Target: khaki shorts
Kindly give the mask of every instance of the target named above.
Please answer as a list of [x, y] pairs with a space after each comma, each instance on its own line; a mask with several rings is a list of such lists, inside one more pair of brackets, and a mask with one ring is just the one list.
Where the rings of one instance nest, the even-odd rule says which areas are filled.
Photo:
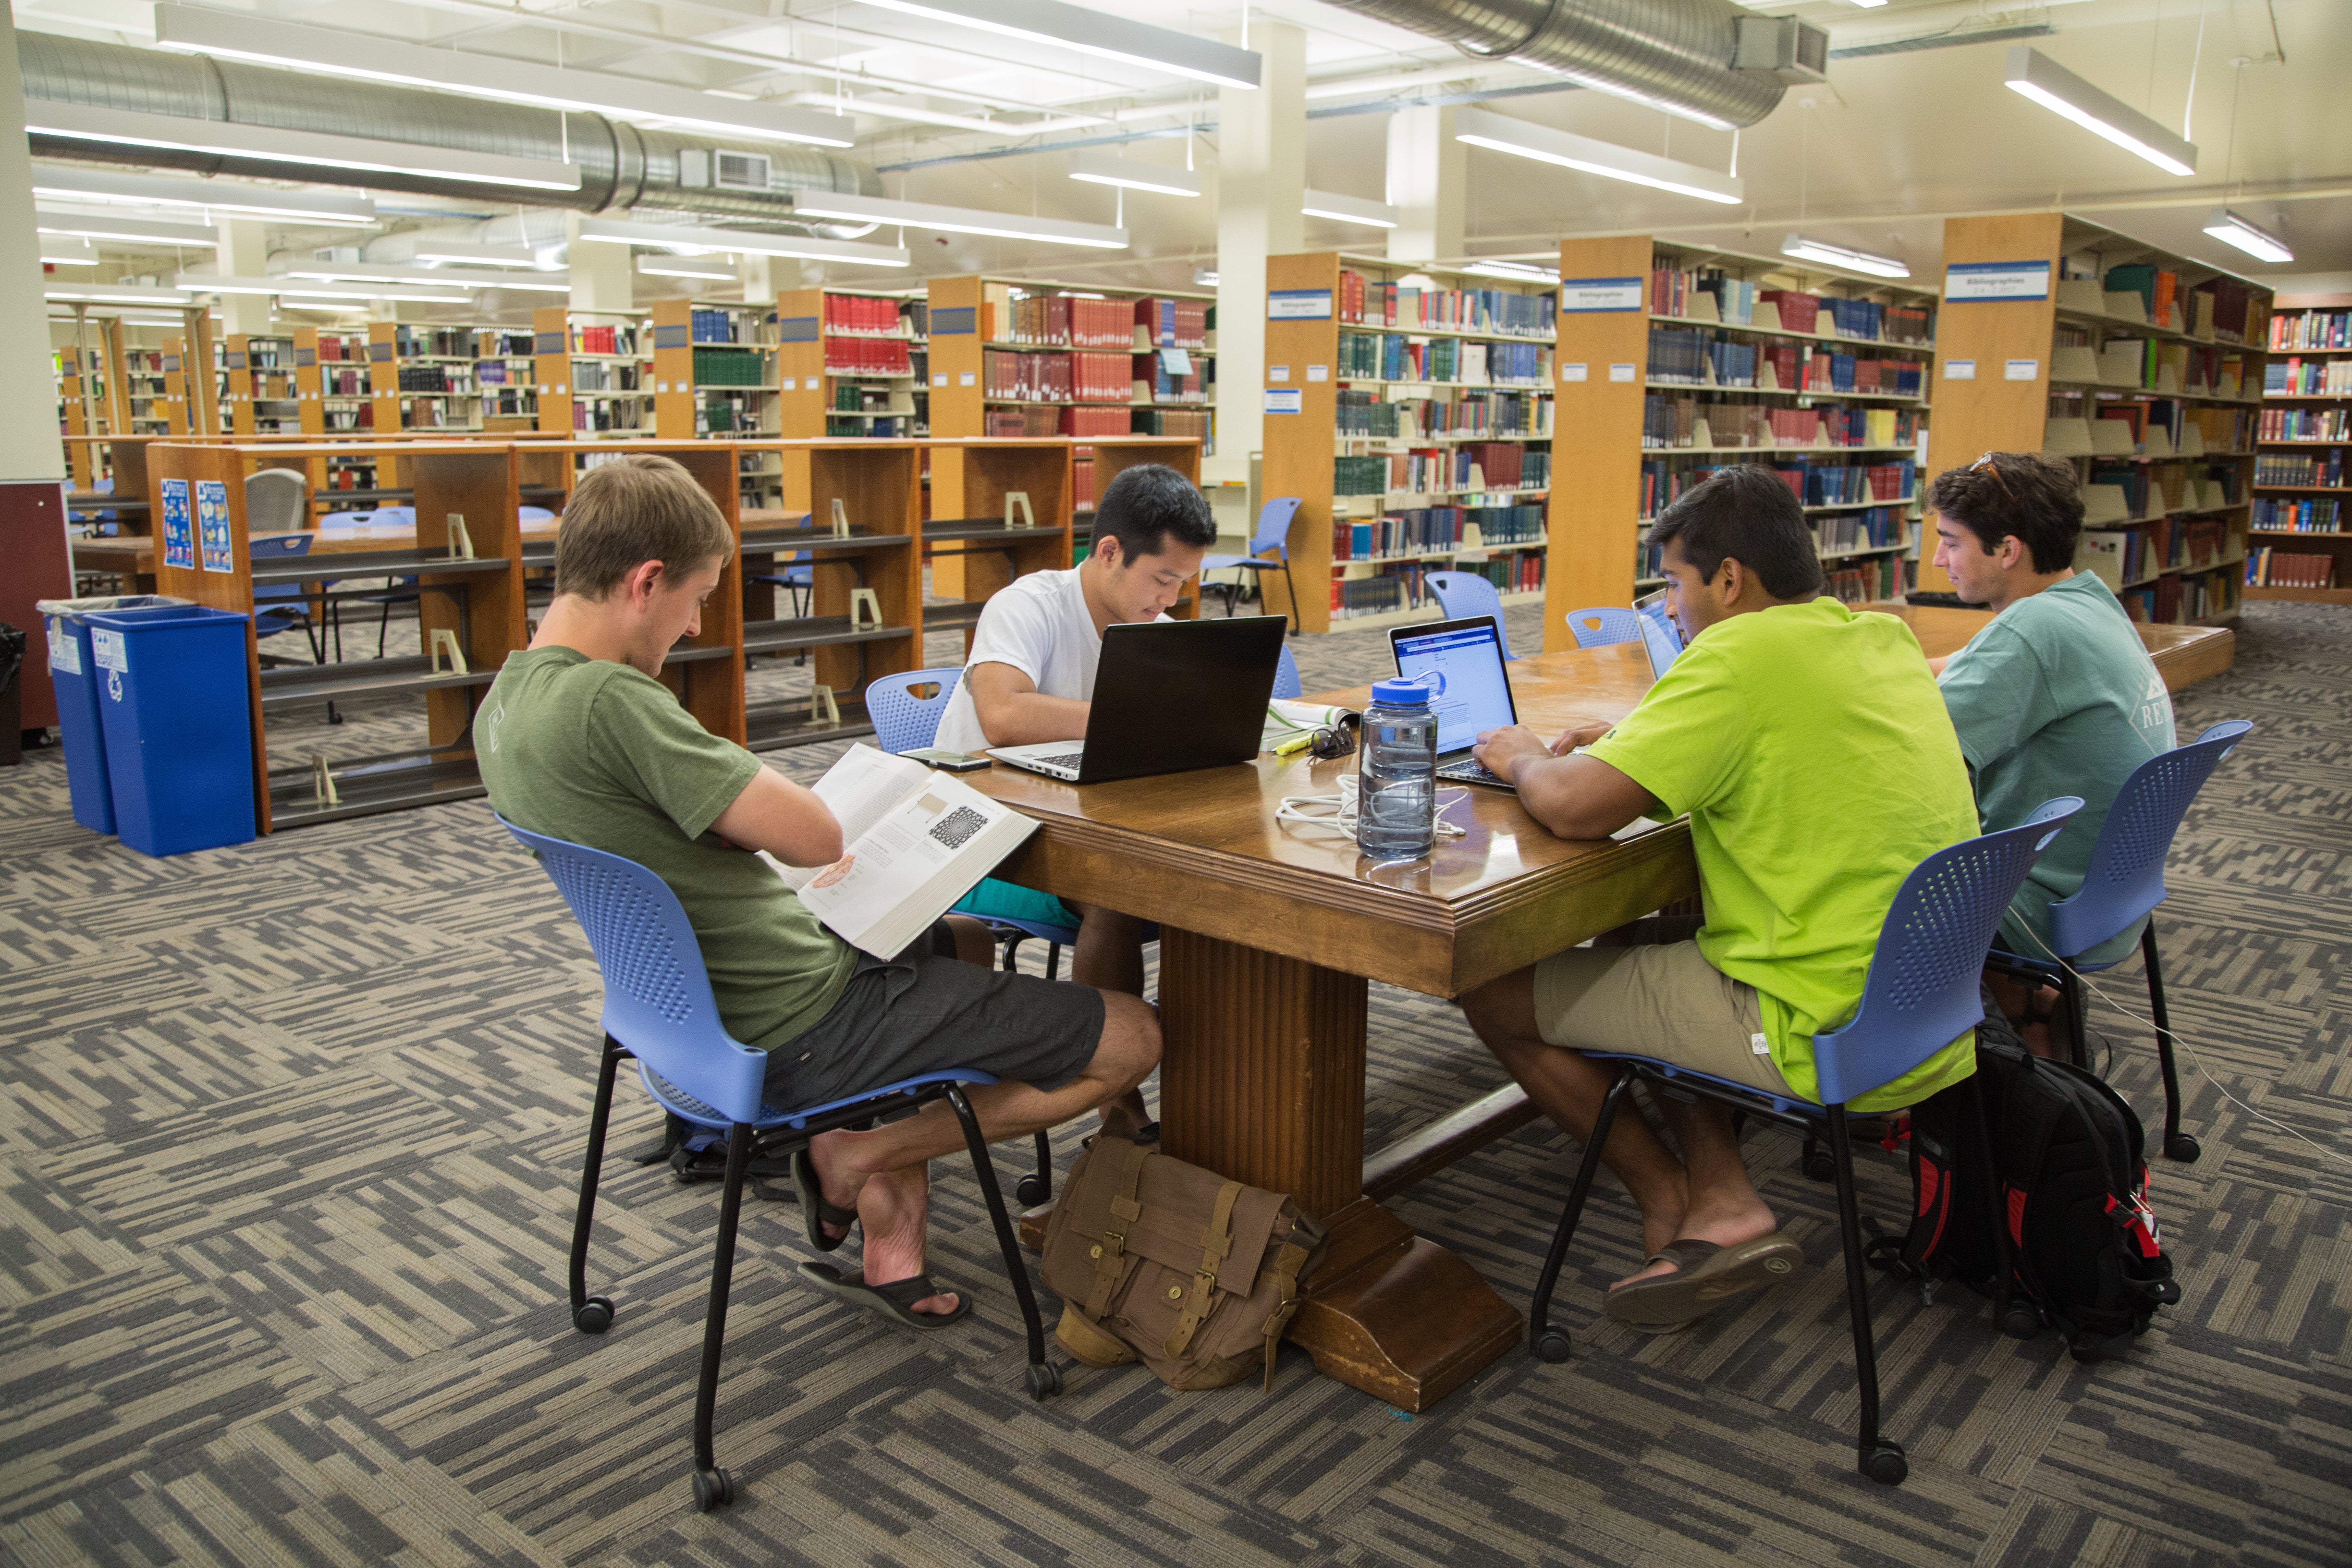
[[1570, 1049], [1640, 1054], [1785, 1098], [1797, 1098], [1765, 1048], [1758, 994], [1753, 987], [1727, 976], [1708, 963], [1693, 940], [1654, 945], [1576, 948], [1538, 962], [1533, 976], [1534, 1009], [1543, 1040]]

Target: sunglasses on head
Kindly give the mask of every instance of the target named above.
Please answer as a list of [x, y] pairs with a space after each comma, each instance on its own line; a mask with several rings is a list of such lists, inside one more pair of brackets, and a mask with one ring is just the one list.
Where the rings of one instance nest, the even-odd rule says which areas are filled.
[[1968, 471], [1971, 473], [1981, 470], [1990, 472], [2012, 504], [2020, 504], [2012, 489], [2008, 485], [1995, 459], [1996, 454], [1989, 450], [1968, 467]]

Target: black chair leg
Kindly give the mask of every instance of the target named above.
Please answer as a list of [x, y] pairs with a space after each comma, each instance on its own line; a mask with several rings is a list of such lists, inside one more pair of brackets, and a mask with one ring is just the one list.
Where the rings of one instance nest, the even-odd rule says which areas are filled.
[[2070, 1036], [2069, 1042], [2070, 1058], [2074, 1065], [2085, 1070], [2091, 1068], [2087, 1041], [2086, 1005], [2088, 993], [2080, 977], [2069, 964], [2062, 968], [2059, 984], [2067, 1009]]
[[1017, 970], [1015, 953], [1019, 945], [1028, 936], [1026, 932], [1013, 931], [1008, 933], [1004, 944], [1002, 968], [1005, 973], [1012, 973]]
[[1825, 1107], [1835, 1171], [1849, 1309], [1859, 1384], [1860, 1421], [1858, 1469], [1868, 1478], [1887, 1485], [1900, 1484], [1907, 1476], [1907, 1462], [1901, 1446], [1883, 1438], [1879, 1431], [1879, 1392], [1871, 1325], [1863, 1237], [1854, 1187], [1851, 1141], [1842, 1103]]
[[2197, 1138], [2180, 1131], [2180, 1100], [2172, 1035], [2169, 1026], [2153, 914], [2145, 925], [2141, 944], [2149, 994], [2152, 1018], [2156, 1027], [2166, 1107], [2163, 1149], [2166, 1158], [2181, 1163], [2194, 1163], [2202, 1152]]
[[587, 1295], [585, 1268], [618, 1061], [630, 1054], [611, 1037], [606, 1036], [575, 1215], [575, 1226], [570, 1258], [570, 1297], [574, 1328], [584, 1334], [602, 1334], [607, 1331], [616, 1316], [610, 1298]]
[[1058, 979], [1058, 962], [1062, 945], [1056, 942], [1049, 942], [1045, 978], [1051, 981]]
[[1034, 1135], [1035, 1167], [1033, 1172], [1023, 1175], [1016, 1184], [1016, 1195], [1023, 1204], [1034, 1208], [1051, 1200], [1053, 1185], [1053, 1163], [1049, 1133], [1042, 1130]]
[[961, 1085], [950, 1084], [945, 1093], [961, 1125], [978, 1179], [1024, 1320], [1028, 1349], [1028, 1386], [1034, 1397], [1041, 1402], [1062, 1392], [1059, 1370], [1046, 1360], [1044, 1331], [1035, 1296], [1028, 1277], [1027, 1267], [994, 1177], [984, 1134]]
[[1598, 1112], [1592, 1131], [1588, 1140], [1573, 1186], [1543, 1266], [1530, 1310], [1530, 1349], [1539, 1359], [1551, 1363], [1565, 1362], [1572, 1352], [1569, 1334], [1549, 1325], [1549, 1306], [1565, 1257], [1598, 1169], [1616, 1112], [1633, 1079], [1633, 1068], [1622, 1066]]
[[1801, 1153], [1801, 1169], [1809, 1179], [1826, 1184], [1835, 1180], [1834, 1163], [1828, 1152], [1822, 1149], [1818, 1134], [1809, 1131], [1803, 1137]]
[[716, 1396], [731, 1281], [731, 1271], [742, 1197], [753, 1148], [753, 1130], [749, 1122], [730, 1126], [727, 1166], [714, 1261], [695, 1413], [693, 1497], [698, 1511], [709, 1511], [732, 1500], [732, 1483], [729, 1472], [716, 1466], [713, 1439]]
[[1281, 567], [1286, 582], [1286, 587], [1288, 602], [1289, 635], [1298, 635], [1299, 626], [1297, 591], [1286, 556]]
[[381, 659], [386, 657], [386, 648], [388, 637], [388, 625], [391, 605], [388, 599], [382, 606], [379, 634], [379, 649], [376, 658]]

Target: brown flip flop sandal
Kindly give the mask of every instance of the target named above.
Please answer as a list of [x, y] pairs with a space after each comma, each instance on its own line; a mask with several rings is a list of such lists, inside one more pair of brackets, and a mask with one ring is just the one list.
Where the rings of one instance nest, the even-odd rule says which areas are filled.
[[1706, 1314], [1727, 1298], [1790, 1279], [1804, 1268], [1804, 1258], [1796, 1245], [1778, 1234], [1726, 1247], [1696, 1238], [1677, 1238], [1649, 1258], [1649, 1263], [1671, 1262], [1676, 1271], [1611, 1289], [1604, 1307], [1608, 1317], [1637, 1328], [1656, 1331], [1683, 1326]]

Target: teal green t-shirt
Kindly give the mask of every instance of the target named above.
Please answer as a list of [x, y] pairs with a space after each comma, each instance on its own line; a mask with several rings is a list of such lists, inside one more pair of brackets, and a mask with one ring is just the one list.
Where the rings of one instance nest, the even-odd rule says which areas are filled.
[[[1811, 1037], [1848, 1021], [1858, 1005], [1883, 922], [1905, 878], [1926, 857], [1978, 832], [1966, 769], [1917, 641], [1903, 622], [1823, 598], [1732, 616], [1702, 631], [1633, 712], [1589, 751], [1629, 775], [1675, 813], [1688, 813], [1706, 912], [1698, 947], [1714, 968], [1757, 989], [1770, 1057], [1793, 1090], [1818, 1100]], [[1972, 1030], [1890, 1084], [1849, 1103], [1864, 1111], [1908, 1105], [1973, 1073]]]
[[[2078, 795], [2085, 805], [2032, 868], [2002, 924], [2003, 945], [2027, 958], [2077, 957], [2052, 952], [2048, 906], [2080, 890], [2097, 837], [2118, 790], [2136, 767], [2175, 746], [2173, 713], [2168, 690], [2134, 625], [2106, 584], [2093, 573], [2081, 573], [2007, 606], [1948, 662], [1940, 679], [1941, 693], [1972, 776], [1985, 830], [2014, 827], [2052, 797]], [[2087, 954], [2092, 963], [2112, 963], [2131, 952], [2144, 922], [2137, 922]]]
[[510, 656], [481, 704], [473, 730], [478, 765], [493, 808], [520, 827], [626, 858], [650, 868], [677, 894], [696, 935], [722, 1021], [734, 1039], [754, 1048], [773, 1050], [815, 1022], [841, 997], [855, 964], [856, 952], [827, 931], [763, 861], [709, 833], [709, 826], [742, 792], [761, 765], [752, 753], [704, 730], [661, 683], [628, 666], [554, 646]]

